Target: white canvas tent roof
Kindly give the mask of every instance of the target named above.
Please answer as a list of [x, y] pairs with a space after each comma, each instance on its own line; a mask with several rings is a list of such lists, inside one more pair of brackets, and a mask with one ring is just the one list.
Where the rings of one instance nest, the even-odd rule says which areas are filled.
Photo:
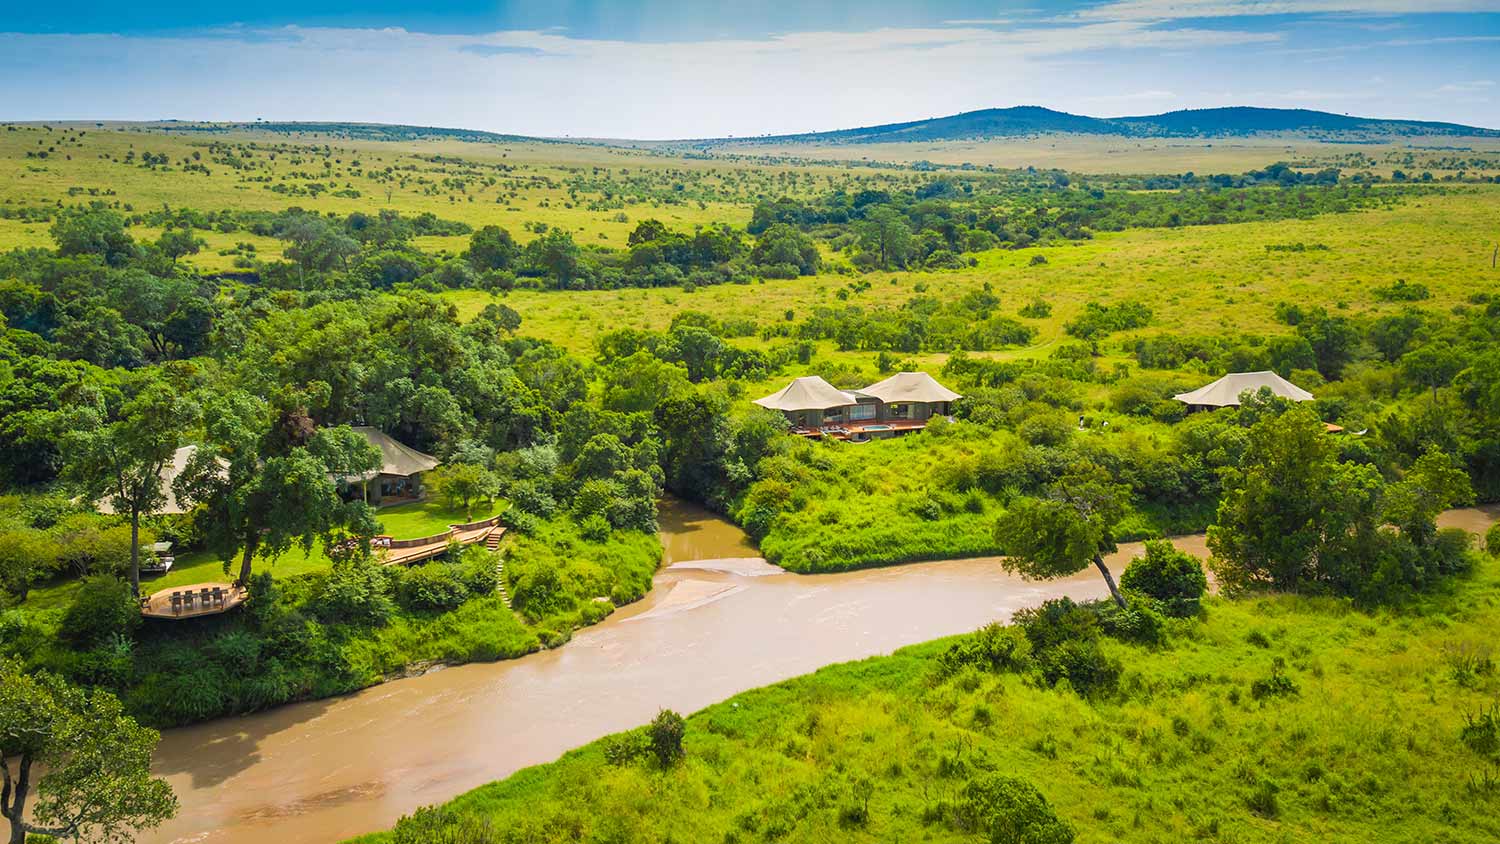
[[440, 463], [435, 457], [416, 450], [398, 441], [376, 428], [367, 426], [356, 426], [352, 429], [381, 451], [383, 462], [377, 473], [398, 476], [409, 476], [433, 469]]
[[863, 394], [875, 397], [887, 403], [910, 402], [936, 403], [953, 401], [959, 399], [961, 395], [945, 387], [925, 372], [900, 372], [862, 390]]
[[857, 404], [857, 397], [834, 387], [819, 376], [806, 376], [794, 379], [788, 386], [771, 395], [754, 400], [755, 404], [769, 409], [790, 412], [812, 410], [823, 410]]
[[1239, 406], [1239, 396], [1246, 391], [1256, 392], [1263, 387], [1269, 388], [1277, 396], [1299, 402], [1312, 400], [1314, 396], [1271, 371], [1258, 371], [1245, 373], [1230, 373], [1211, 383], [1194, 391], [1178, 394], [1174, 398], [1189, 405], [1218, 407]]
[[[176, 450], [171, 461], [164, 465], [159, 477], [162, 483], [162, 491], [165, 498], [164, 504], [157, 512], [163, 514], [180, 514], [188, 512], [187, 508], [177, 500], [172, 485], [176, 478], [182, 473], [197, 450], [197, 445], [188, 445]], [[97, 511], [106, 515], [115, 515], [115, 510], [107, 497], [97, 503]]]

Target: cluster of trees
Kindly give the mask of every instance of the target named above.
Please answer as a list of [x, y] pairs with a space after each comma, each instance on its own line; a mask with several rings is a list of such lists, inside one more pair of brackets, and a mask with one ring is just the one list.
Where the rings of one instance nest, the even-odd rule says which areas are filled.
[[[788, 226], [766, 231], [749, 242], [736, 230], [724, 225], [700, 228], [692, 233], [674, 232], [658, 220], [648, 219], [638, 224], [629, 236], [627, 250], [578, 245], [568, 231], [544, 226], [538, 237], [521, 247], [506, 229], [489, 225], [474, 233], [465, 256], [482, 285], [507, 289], [513, 286], [565, 289], [709, 285], [733, 281], [744, 283], [753, 277], [789, 278], [816, 273], [822, 264], [818, 248], [808, 236]], [[446, 280], [447, 286], [464, 286], [469, 281], [455, 277]]]
[[928, 351], [981, 351], [1028, 344], [1035, 340], [1036, 329], [1000, 312], [1000, 301], [986, 283], [985, 289], [972, 291], [953, 301], [945, 302], [934, 296], [920, 294], [897, 308], [855, 306], [818, 306], [810, 316], [793, 325], [782, 325], [767, 329], [767, 335], [781, 334], [807, 340], [833, 340], [840, 350], [914, 353]]
[[[1182, 180], [1175, 192], [1074, 186], [1061, 172], [1045, 187], [1003, 179], [936, 178], [909, 190], [867, 188], [856, 192], [839, 190], [809, 199], [785, 197], [756, 204], [748, 228], [752, 234], [767, 231], [774, 225], [793, 225], [827, 240], [833, 248], [848, 251], [857, 269], [946, 268], [967, 265], [961, 255], [996, 248], [1021, 248], [1047, 242], [1088, 239], [1096, 232], [1145, 227], [1170, 227], [1305, 217], [1326, 213], [1337, 213], [1393, 201], [1395, 197], [1367, 186], [1329, 186], [1337, 180], [1337, 170], [1306, 175], [1279, 164], [1258, 175]], [[1266, 184], [1280, 187], [1242, 187]]]

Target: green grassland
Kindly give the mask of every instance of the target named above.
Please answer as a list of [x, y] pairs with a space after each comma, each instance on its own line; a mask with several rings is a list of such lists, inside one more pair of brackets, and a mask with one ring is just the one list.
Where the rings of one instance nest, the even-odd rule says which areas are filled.
[[[1482, 720], [1500, 691], [1493, 665], [1493, 628], [1500, 620], [1500, 562], [1490, 559], [1477, 573], [1403, 613], [1362, 614], [1335, 600], [1277, 596], [1207, 603], [1206, 620], [1175, 622], [1167, 644], [1154, 648], [1110, 642], [1105, 647], [1125, 667], [1118, 693], [1090, 700], [1061, 688], [1048, 689], [1022, 675], [966, 668], [944, 678], [937, 659], [955, 640], [936, 641], [740, 694], [687, 718], [684, 760], [664, 771], [655, 760], [618, 761], [619, 738], [604, 739], [402, 821], [392, 833], [367, 836], [361, 842], [698, 841], [973, 841], [981, 838], [951, 822], [968, 782], [991, 772], [1030, 781], [1074, 829], [1080, 842], [1182, 842], [1374, 841], [1417, 844], [1494, 841], [1500, 835], [1494, 765], [1482, 740], [1461, 740], [1470, 718]], [[1256, 693], [1280, 660], [1286, 665], [1276, 693]]]
[[[1500, 187], [1474, 185], [1379, 209], [1298, 220], [1105, 233], [1076, 244], [982, 253], [974, 269], [930, 273], [876, 272], [861, 277], [871, 288], [837, 299], [852, 279], [835, 274], [686, 290], [669, 288], [598, 291], [512, 291], [502, 300], [521, 314], [525, 334], [551, 340], [579, 353], [590, 353], [598, 335], [623, 327], [664, 330], [681, 310], [699, 310], [722, 320], [749, 319], [766, 328], [784, 320], [789, 310], [798, 320], [820, 305], [898, 306], [916, 295], [918, 284], [929, 294], [949, 301], [989, 283], [1009, 314], [1039, 297], [1054, 306], [1050, 318], [1025, 321], [1040, 331], [1035, 347], [974, 354], [1000, 358], [1045, 356], [1064, 337], [1063, 326], [1089, 302], [1142, 301], [1154, 310], [1150, 327], [1115, 335], [1101, 351], [1116, 356], [1139, 337], [1156, 333], [1285, 332], [1273, 313], [1277, 303], [1322, 302], [1351, 316], [1395, 312], [1403, 304], [1377, 302], [1369, 288], [1401, 279], [1428, 285], [1434, 297], [1423, 306], [1446, 308], [1461, 303], [1472, 293], [1500, 286], [1500, 275], [1490, 268], [1494, 221], [1500, 213]], [[466, 319], [497, 298], [478, 290], [445, 292]], [[838, 352], [826, 341], [819, 352], [831, 360], [873, 366], [872, 355]], [[1297, 244], [1328, 246], [1327, 251], [1271, 251], [1267, 247]], [[927, 355], [914, 358], [924, 366], [940, 365], [945, 356]], [[1045, 255], [1046, 264], [1031, 265], [1033, 255]], [[735, 341], [755, 347], [758, 338]]]
[[1471, 174], [1500, 172], [1500, 142], [1493, 138], [1447, 138], [1429, 146], [1420, 140], [1402, 139], [1331, 143], [1299, 134], [1203, 139], [1177, 138], [1144, 138], [1057, 134], [1044, 136], [925, 142], [844, 144], [781, 143], [729, 144], [708, 147], [719, 155], [779, 157], [810, 162], [895, 163], [929, 162], [936, 165], [1013, 168], [1057, 168], [1080, 173], [1168, 172], [1242, 172], [1275, 160], [1285, 160], [1312, 167], [1336, 166], [1388, 175], [1395, 169], [1429, 171], [1438, 177], [1463, 170]]

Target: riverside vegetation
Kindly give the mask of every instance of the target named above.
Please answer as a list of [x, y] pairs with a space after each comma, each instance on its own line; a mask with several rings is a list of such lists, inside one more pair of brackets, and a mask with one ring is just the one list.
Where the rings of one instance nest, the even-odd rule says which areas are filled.
[[[139, 824], [167, 810], [144, 771], [136, 722], [163, 727], [356, 689], [436, 663], [505, 658], [552, 646], [646, 592], [660, 557], [654, 502], [667, 492], [703, 503], [742, 524], [772, 561], [801, 573], [1000, 552], [1030, 577], [1074, 574], [1121, 540], [1208, 529], [1219, 583], [1247, 600], [1211, 599], [1207, 621], [1191, 619], [1198, 595], [1149, 585], [1194, 578], [1197, 562], [1158, 560], [1171, 577], [1126, 573], [1117, 605], [1051, 607], [948, 652], [935, 645], [864, 668], [826, 671], [832, 685], [916, 702], [886, 709], [924, 750], [893, 773], [853, 766], [843, 731], [806, 727], [784, 765], [818, 780], [774, 806], [712, 801], [691, 823], [595, 807], [609, 828], [754, 840], [831, 822], [870, 836], [897, 816], [933, 835], [1015, 827], [1052, 840], [1169, 810], [1177, 825], [1227, 823], [1233, 801], [1202, 805], [1209, 787], [1084, 818], [1079, 796], [1004, 772], [951, 727], [955, 711], [982, 736], [1003, 702], [1025, 718], [1067, 710], [1074, 725], [1196, 694], [1176, 737], [1085, 733], [1048, 719], [1055, 741], [1086, 755], [1170, 754], [1197, 731], [1309, 699], [1285, 693], [1342, 664], [1335, 629], [1423, 628], [1480, 610], [1492, 575], [1467, 536], [1434, 528], [1440, 509], [1500, 498], [1500, 285], [1481, 249], [1500, 197], [1493, 185], [1274, 163], [1218, 176], [828, 166], [583, 147], [359, 140], [253, 132], [186, 134], [128, 127], [6, 126], [0, 162], [9, 174], [0, 213], [0, 381], [0, 648], [9, 692], [78, 720], [94, 709], [120, 714], [116, 761], [131, 774]], [[928, 369], [965, 394], [955, 421], [897, 440], [856, 447], [791, 439], [781, 418], [748, 402], [798, 374], [820, 374], [844, 388], [914, 367]], [[770, 761], [705, 726], [689, 718], [679, 761], [672, 719], [597, 751], [615, 761], [606, 776], [646, 783], [693, 775], [775, 776]], [[163, 583], [237, 576], [251, 591], [243, 610], [194, 622], [142, 622], [135, 603], [142, 546], [162, 538], [182, 548], [184, 568]], [[369, 471], [377, 457], [349, 427], [365, 423], [440, 457], [432, 511], [372, 510], [333, 479]], [[466, 520], [479, 504], [507, 524], [502, 597], [495, 554], [472, 548], [406, 570], [369, 559], [365, 537]], [[1309, 408], [1251, 395], [1240, 408], [1189, 416], [1170, 396], [1225, 372], [1271, 368], [1319, 394]], [[1284, 653], [1232, 648], [1254, 610], [1306, 614], [1290, 627], [1328, 632]], [[1265, 825], [1327, 779], [1278, 770], [1244, 772]], [[484, 841], [511, 828], [460, 807], [412, 818], [396, 834]], [[1334, 801], [1403, 799], [1438, 809], [1393, 772], [1369, 789], [1347, 777]], [[199, 449], [170, 491], [190, 512], [164, 516], [159, 469], [185, 444]], [[1482, 734], [1489, 655], [1477, 654], [1463, 701]], [[582, 801], [515, 825], [533, 839], [560, 836]], [[925, 764], [946, 765], [944, 793], [906, 794]], [[1390, 765], [1428, 765], [1432, 758], [1392, 736]], [[1175, 660], [1203, 642], [1204, 679], [1185, 679]], [[513, 780], [542, 787], [571, 763]], [[28, 724], [0, 728], [7, 755]], [[797, 742], [767, 721], [767, 747]], [[820, 695], [817, 679], [773, 693]], [[1350, 668], [1347, 695], [1371, 680]], [[1255, 598], [1265, 589], [1315, 597]]]

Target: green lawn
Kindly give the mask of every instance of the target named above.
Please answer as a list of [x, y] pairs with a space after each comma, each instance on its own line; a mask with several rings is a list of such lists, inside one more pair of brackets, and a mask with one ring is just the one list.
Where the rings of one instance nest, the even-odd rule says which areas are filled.
[[[503, 500], [476, 503], [469, 519], [461, 507], [451, 507], [444, 501], [434, 499], [379, 509], [376, 515], [383, 531], [397, 539], [426, 537], [443, 532], [451, 524], [482, 520], [502, 512], [506, 506]], [[195, 583], [232, 581], [238, 565], [237, 558], [230, 573], [225, 574], [223, 561], [209, 551], [193, 551], [176, 555], [172, 571], [161, 577], [142, 577], [142, 592], [147, 594]], [[288, 577], [327, 568], [331, 563], [318, 544], [308, 551], [296, 546], [271, 562], [257, 561], [257, 568], [269, 567], [278, 577]], [[29, 595], [25, 605], [37, 609], [61, 608], [69, 603], [80, 581], [70, 578], [34, 588]]]
[[470, 513], [466, 514], [462, 507], [451, 507], [446, 500], [429, 499], [421, 502], [397, 505], [380, 509], [376, 515], [384, 533], [397, 539], [416, 538], [434, 535], [444, 531], [451, 525], [483, 520], [498, 514], [504, 510], [505, 502], [499, 499], [489, 502], [476, 502]]

